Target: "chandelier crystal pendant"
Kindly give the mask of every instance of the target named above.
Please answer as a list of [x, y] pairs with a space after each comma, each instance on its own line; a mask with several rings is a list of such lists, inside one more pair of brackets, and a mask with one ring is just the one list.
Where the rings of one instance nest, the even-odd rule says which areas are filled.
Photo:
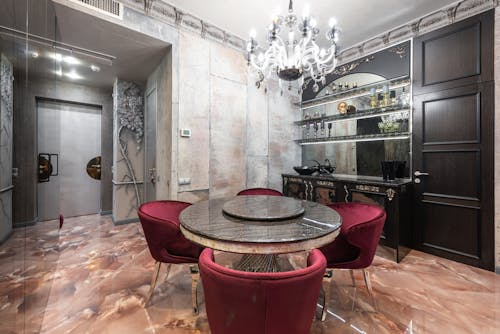
[[316, 39], [320, 31], [316, 26], [316, 20], [310, 16], [307, 9], [301, 19], [293, 12], [293, 0], [289, 0], [288, 14], [284, 16], [276, 15], [268, 29], [267, 35], [268, 49], [262, 52], [259, 49], [258, 43], [255, 38], [256, 34], [254, 30], [250, 33], [250, 39], [247, 44], [248, 58], [248, 64], [257, 71], [258, 75], [256, 86], [260, 87], [264, 80], [276, 74], [282, 88], [282, 81], [288, 82], [288, 89], [292, 88], [292, 82], [298, 81], [301, 91], [304, 83], [304, 76], [308, 76], [314, 81], [313, 90], [318, 92], [320, 83], [325, 84], [327, 75], [335, 69], [337, 62], [337, 46], [339, 30], [336, 26], [336, 21], [332, 17], [329, 21], [329, 30], [325, 33], [330, 45], [328, 49], [321, 48], [316, 44]]

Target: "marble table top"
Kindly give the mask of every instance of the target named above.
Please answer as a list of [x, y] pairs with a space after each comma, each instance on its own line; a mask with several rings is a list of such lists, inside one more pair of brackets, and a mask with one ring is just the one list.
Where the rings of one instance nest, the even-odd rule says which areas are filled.
[[225, 202], [222, 208], [224, 213], [234, 217], [249, 220], [261, 220], [266, 221], [290, 219], [300, 216], [304, 213], [304, 203], [293, 198], [278, 196], [254, 196], [238, 196]]
[[235, 198], [228, 198], [209, 200], [196, 203], [182, 211], [180, 215], [181, 229], [186, 238], [204, 246], [220, 250], [241, 253], [269, 254], [278, 253], [286, 253], [306, 250], [319, 247], [334, 240], [340, 230], [342, 220], [339, 214], [331, 208], [318, 203], [276, 196], [255, 195], [251, 196], [239, 196], [236, 202], [244, 206], [248, 204], [247, 211], [255, 208], [257, 196], [265, 202], [275, 202], [280, 201], [290, 203], [290, 199], [296, 206], [304, 209], [304, 213], [292, 218], [277, 220], [250, 220], [233, 217], [223, 212], [224, 204]]

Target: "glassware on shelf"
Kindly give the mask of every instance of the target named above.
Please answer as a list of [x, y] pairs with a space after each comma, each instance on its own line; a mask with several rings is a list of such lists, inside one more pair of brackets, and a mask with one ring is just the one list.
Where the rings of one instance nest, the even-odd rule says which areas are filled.
[[328, 137], [332, 137], [331, 132], [333, 123], [328, 123]]
[[386, 107], [390, 105], [389, 94], [389, 87], [386, 85], [384, 85], [382, 89], [383, 95], [383, 106]]
[[325, 127], [325, 121], [323, 120], [322, 119], [320, 124], [321, 132], [320, 136], [322, 137], [325, 137], [326, 132]]
[[376, 90], [374, 87], [370, 89], [370, 107], [373, 109], [377, 107], [377, 99]]
[[378, 96], [377, 101], [378, 99], [378, 106], [379, 108], [383, 108], [384, 106], [384, 98], [382, 93], [379, 93]]
[[402, 90], [401, 94], [399, 96], [399, 104], [403, 106], [409, 106], [410, 102], [410, 95], [407, 91], [406, 93], [406, 87], [403, 87]]
[[389, 95], [390, 99], [390, 102], [391, 106], [395, 106], [397, 105], [396, 92], [395, 90], [391, 90]]

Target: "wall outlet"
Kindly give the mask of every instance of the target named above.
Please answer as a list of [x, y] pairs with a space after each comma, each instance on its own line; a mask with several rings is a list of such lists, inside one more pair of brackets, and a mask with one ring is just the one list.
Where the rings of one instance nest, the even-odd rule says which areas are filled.
[[191, 178], [179, 178], [178, 183], [180, 185], [187, 185], [191, 184]]

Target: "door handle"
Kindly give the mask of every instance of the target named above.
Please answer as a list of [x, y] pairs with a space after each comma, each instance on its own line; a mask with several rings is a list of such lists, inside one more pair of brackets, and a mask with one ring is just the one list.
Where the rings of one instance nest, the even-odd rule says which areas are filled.
[[155, 168], [151, 168], [150, 170], [149, 168], [149, 174], [150, 182], [153, 184], [157, 183], [156, 182], [156, 170]]
[[429, 176], [429, 173], [423, 172], [421, 172], [417, 170], [417, 171], [414, 172], [414, 174], [416, 177], [423, 176]]

